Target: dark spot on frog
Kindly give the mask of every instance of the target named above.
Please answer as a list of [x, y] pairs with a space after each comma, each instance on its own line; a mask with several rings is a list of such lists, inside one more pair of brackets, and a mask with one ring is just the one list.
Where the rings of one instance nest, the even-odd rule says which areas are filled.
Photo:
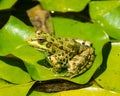
[[71, 51], [69, 54], [70, 57], [74, 55], [73, 54]]
[[64, 58], [63, 61], [64, 62], [67, 60]]
[[66, 46], [71, 49], [73, 49], [73, 46], [69, 44]]
[[61, 38], [59, 37], [56, 39], [61, 40]]
[[63, 53], [60, 55], [64, 56], [64, 53]]
[[69, 41], [68, 38], [65, 38], [65, 41]]
[[61, 54], [58, 54], [58, 56], [61, 56]]
[[54, 38], [51, 38], [51, 41], [54, 42], [55, 41]]
[[65, 50], [65, 54], [68, 54], [70, 52], [66, 51]]
[[47, 48], [50, 48], [52, 44], [52, 42], [48, 42], [46, 45]]
[[63, 46], [58, 47], [61, 49], [63, 49]]
[[60, 44], [63, 44], [63, 41], [59, 41]]
[[118, 53], [117, 56], [120, 56], [120, 53]]
[[56, 53], [55, 47], [54, 49], [52, 46], [52, 53]]

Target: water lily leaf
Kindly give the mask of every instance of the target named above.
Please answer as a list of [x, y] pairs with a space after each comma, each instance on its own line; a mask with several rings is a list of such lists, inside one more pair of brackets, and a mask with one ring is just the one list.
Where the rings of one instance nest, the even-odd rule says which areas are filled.
[[46, 93], [42, 92], [34, 91], [30, 94], [28, 95], [31, 96], [54, 96], [55, 93]]
[[4, 0], [0, 0], [0, 10], [7, 9], [11, 8], [15, 3], [17, 0], [8, 0], [10, 1]]
[[[65, 37], [78, 38], [85, 40], [87, 40], [93, 43], [93, 47], [95, 48], [96, 58], [93, 64], [93, 65], [88, 71], [81, 75], [75, 78], [69, 79], [74, 82], [83, 84], [89, 81], [91, 77], [98, 67], [101, 65], [102, 61], [102, 49], [105, 43], [109, 41], [108, 37], [106, 33], [104, 33], [104, 30], [103, 30], [97, 26], [89, 23], [83, 23], [69, 19], [61, 18], [54, 18], [53, 20], [54, 24], [55, 32], [56, 35]], [[59, 22], [60, 21], [62, 22]]]
[[[40, 65], [42, 60], [46, 58], [45, 57], [44, 54], [31, 47], [27, 45], [26, 40], [34, 31], [33, 28], [31, 28], [26, 25], [22, 22], [16, 18], [12, 16], [11, 17], [7, 23], [0, 31], [0, 48], [1, 52], [0, 55], [3, 56], [10, 54], [14, 55], [15, 56], [23, 61], [29, 73], [35, 81], [36, 80], [45, 80], [53, 77], [54, 73], [43, 66]], [[10, 74], [6, 74], [10, 76], [12, 75]], [[48, 74], [48, 77], [46, 77], [46, 74]], [[21, 74], [21, 72], [18, 73]]]
[[[110, 91], [99, 88], [92, 87], [88, 87], [88, 88], [81, 89], [68, 91], [59, 92], [53, 95], [54, 96], [120, 96], [120, 94], [119, 93], [111, 92]], [[52, 96], [52, 95], [51, 94], [51, 96]]]
[[[30, 64], [27, 65], [30, 67], [26, 69], [30, 70], [30, 73], [32, 76], [33, 77], [38, 74], [39, 75], [35, 77], [39, 77], [40, 77], [40, 81], [41, 80], [46, 80], [59, 78], [64, 79], [70, 80], [77, 83], [82, 84], [87, 83], [89, 81], [93, 74], [100, 65], [101, 65], [102, 61], [102, 49], [105, 43], [109, 41], [108, 37], [106, 33], [104, 33], [104, 30], [103, 30], [97, 26], [89, 23], [83, 23], [69, 19], [61, 18], [53, 18], [53, 22], [55, 30], [55, 35], [66, 37], [76, 38], [80, 38], [82, 39], [91, 41], [93, 44], [94, 49], [95, 47], [96, 57], [96, 58], [93, 65], [90, 69], [91, 70], [89, 70], [83, 74], [75, 78], [70, 79], [70, 78], [61, 77], [59, 74], [56, 74], [46, 68], [42, 66], [37, 64], [30, 66]], [[23, 52], [17, 51], [15, 52], [19, 52], [21, 53]], [[37, 78], [38, 81], [39, 79], [39, 78]], [[99, 46], [98, 44], [99, 41]], [[31, 61], [30, 63], [32, 63]], [[47, 73], [47, 77], [46, 75]], [[60, 21], [62, 22], [59, 22]], [[96, 31], [97, 30], [99, 31]], [[23, 59], [24, 61], [24, 58]], [[34, 79], [36, 80], [35, 78]]]
[[[69, 19], [58, 18], [54, 18], [53, 21], [55, 29], [55, 34], [60, 36], [76, 38], [80, 38], [82, 39], [91, 41], [93, 44], [94, 49], [95, 47], [96, 58], [92, 67], [88, 71], [81, 75], [77, 77], [72, 79], [68, 78], [64, 78], [62, 77], [58, 74], [56, 74], [48, 69], [41, 65], [43, 63], [42, 60], [46, 58], [45, 57], [44, 54], [27, 45], [25, 42], [25, 39], [30, 36], [31, 33], [32, 35], [32, 30], [27, 26], [17, 19], [13, 17], [11, 17], [7, 24], [4, 26], [0, 33], [0, 40], [1, 42], [0, 47], [1, 51], [0, 55], [5, 55], [10, 54], [10, 53], [19, 58], [23, 61], [28, 71], [34, 80], [47, 80], [51, 79], [60, 78], [70, 80], [77, 83], [83, 84], [89, 81], [93, 74], [100, 65], [102, 62], [102, 49], [104, 44], [109, 41], [108, 37], [104, 32], [104, 30], [103, 30], [97, 26], [89, 23], [80, 23], [80, 22]], [[9, 44], [8, 42], [9, 40]], [[99, 46], [98, 44], [99, 42]], [[10, 73], [9, 75], [11, 75]], [[47, 77], [46, 75], [47, 73]], [[62, 22], [59, 22], [60, 21]], [[63, 26], [60, 26], [61, 25]], [[97, 30], [99, 31], [96, 31]]]
[[[10, 54], [11, 54], [22, 60], [25, 65], [27, 69], [33, 77], [33, 78], [37, 79], [41, 76], [38, 76], [38, 73], [36, 69], [36, 65], [39, 60], [44, 59], [44, 55], [33, 48], [27, 45], [26, 40], [34, 31], [33, 28], [29, 27], [22, 22], [16, 18], [12, 16], [11, 17], [7, 23], [0, 31], [0, 51], [1, 49], [0, 55], [3, 56]], [[15, 74], [17, 72], [20, 75], [22, 76], [20, 70], [16, 70], [16, 72], [14, 70]], [[8, 73], [6, 77], [10, 77], [10, 75], [12, 79], [12, 74], [10, 74]], [[7, 70], [8, 67], [11, 70], [8, 71], [12, 71], [12, 70], [9, 66], [5, 69], [3, 70]], [[12, 83], [16, 82], [19, 82], [20, 80], [19, 78], [19, 81], [15, 81]], [[10, 81], [12, 80], [8, 80], [9, 79], [11, 78], [7, 78], [8, 79], [6, 80]], [[7, 66], [6, 59], [5, 61], [4, 61], [6, 64]], [[5, 66], [5, 63], [4, 65], [2, 61], [3, 66]], [[10, 61], [7, 63], [11, 62], [13, 61]], [[18, 64], [19, 63], [15, 64], [18, 65]], [[18, 78], [15, 79], [18, 80]], [[5, 73], [7, 73], [6, 71]], [[5, 77], [4, 79], [6, 79]], [[14, 69], [14, 66], [13, 67]], [[22, 83], [22, 80], [21, 81]]]
[[97, 1], [99, 2], [94, 1], [90, 3], [90, 15], [94, 22], [97, 23], [105, 29], [109, 36], [114, 37], [112, 38], [119, 39], [120, 41], [120, 25], [119, 27], [120, 23], [120, 17], [119, 19], [120, 15], [120, 10], [119, 12], [120, 8], [120, 2], [118, 1]]
[[1, 88], [11, 83], [9, 83], [9, 82], [1, 78], [0, 79], [0, 88]]
[[[45, 58], [44, 54], [31, 47], [27, 45], [26, 46], [22, 46], [22, 47], [14, 51], [13, 54], [18, 57], [22, 60], [23, 60], [26, 67], [29, 73], [34, 80], [46, 80], [53, 77], [54, 73], [46, 68], [47, 67], [42, 66], [43, 62]], [[46, 75], [47, 73], [47, 77]]]
[[[120, 2], [116, 0], [117, 1], [92, 1], [89, 3], [90, 7], [90, 15], [92, 18], [93, 19], [97, 19], [99, 17], [103, 16], [107, 13], [118, 7], [120, 4]], [[107, 6], [107, 7], [106, 8], [106, 6]]]
[[76, 11], [74, 12], [82, 11], [86, 6], [90, 0], [71, 0], [70, 2], [67, 0], [56, 0], [58, 1], [54, 0], [55, 1], [51, 0], [38, 0], [42, 5], [45, 9], [52, 11], [69, 12], [67, 11]]
[[31, 81], [31, 77], [30, 76], [26, 71], [24, 64], [21, 60], [12, 58], [0, 57], [0, 78], [1, 78], [10, 82], [18, 84], [30, 82]]
[[[110, 55], [109, 53], [108, 58], [106, 62], [104, 62], [100, 68], [101, 69], [97, 72], [96, 73], [96, 77], [97, 75], [97, 74], [101, 73], [101, 70], [102, 72], [104, 68], [104, 71], [101, 75], [96, 78], [97, 83], [101, 86], [106, 89], [111, 90], [118, 92], [120, 92], [120, 77], [119, 73], [120, 75], [120, 69], [119, 71], [120, 67], [120, 44], [119, 42], [117, 43], [112, 43], [111, 46]], [[104, 51], [107, 51], [110, 46], [108, 48], [106, 45], [106, 50]]]
[[26, 96], [29, 90], [33, 84], [35, 82], [30, 82], [32, 83], [23, 84], [19, 85], [9, 84], [1, 88], [0, 89], [0, 96]]
[[18, 48], [19, 48], [25, 44], [26, 44], [25, 39], [26, 41], [26, 37], [27, 39], [34, 30], [33, 29], [33, 28], [27, 26], [22, 22], [16, 18], [12, 16], [11, 16], [7, 23], [6, 24], [0, 31], [0, 51], [1, 49], [0, 55], [8, 55], [6, 54], [10, 53]]
[[34, 91], [28, 96], [120, 96], [120, 93], [117, 93], [113, 91], [110, 91], [96, 87], [88, 87], [86, 88], [74, 90], [65, 91], [54, 93], [47, 93]]

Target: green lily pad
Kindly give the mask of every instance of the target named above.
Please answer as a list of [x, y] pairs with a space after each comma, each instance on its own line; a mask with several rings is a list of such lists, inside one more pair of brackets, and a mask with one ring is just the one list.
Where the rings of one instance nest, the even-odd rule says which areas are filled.
[[51, 0], [38, 0], [42, 5], [44, 8], [45, 9], [52, 11], [58, 11], [63, 12], [76, 11], [74, 12], [82, 11], [86, 6], [90, 0], [69, 0], [71, 1], [65, 0], [53, 0], [55, 1]]
[[53, 95], [57, 93], [48, 93], [42, 92], [34, 91], [30, 94], [28, 95], [31, 96], [55, 96]]
[[[76, 90], [67, 91], [59, 92], [53, 95], [54, 96], [120, 96], [120, 94], [119, 93], [111, 92], [110, 91], [99, 88], [93, 87], [87, 87], [89, 88], [85, 88]], [[52, 96], [52, 95], [51, 94], [51, 96]]]
[[[97, 19], [99, 17], [103, 16], [107, 13], [108, 13], [113, 10], [119, 6], [120, 6], [120, 2], [117, 0], [116, 0], [112, 1], [114, 0], [110, 1], [109, 0], [107, 1], [108, 0], [104, 1], [100, 0], [102, 1], [92, 1], [89, 3], [90, 11], [90, 15], [92, 18], [93, 19]], [[107, 7], [106, 8], [106, 6], [107, 6]]]
[[[99, 71], [97, 72], [96, 73], [95, 77], [96, 76], [102, 71], [103, 73], [95, 79], [98, 84], [104, 88], [108, 90], [112, 90], [118, 92], [120, 92], [120, 42], [115, 42], [117, 43], [112, 43], [111, 45], [111, 49], [107, 59], [107, 61], [102, 64], [104, 66], [101, 66]], [[106, 50], [104, 51], [107, 51], [110, 46], [108, 48], [106, 45]], [[104, 68], [104, 73], [103, 71]]]
[[[86, 72], [83, 74], [75, 78], [69, 79], [72, 81], [78, 83], [83, 84], [89, 81], [93, 74], [100, 65], [101, 65], [102, 61], [102, 49], [105, 43], [109, 41], [109, 39], [106, 33], [104, 33], [104, 29], [103, 31], [99, 26], [88, 23], [83, 23], [69, 19], [61, 18], [54, 18], [53, 20], [54, 24], [55, 32], [56, 35], [65, 37], [78, 38], [85, 40], [87, 40], [93, 43], [93, 48], [94, 46], [95, 50], [96, 57], [92, 67]], [[62, 22], [59, 22], [60, 21]]]
[[1, 78], [0, 79], [0, 88], [1, 88], [9, 84], [9, 82]]
[[[109, 39], [106, 33], [104, 33], [104, 30], [103, 30], [98, 26], [88, 23], [83, 23], [69, 19], [61, 18], [53, 18], [53, 22], [55, 30], [55, 35], [59, 36], [75, 38], [80, 38], [82, 39], [91, 41], [93, 44], [94, 49], [95, 47], [96, 57], [96, 58], [93, 65], [88, 71], [81, 75], [75, 78], [70, 79], [70, 78], [61, 77], [59, 74], [56, 74], [46, 68], [41, 65], [42, 63], [43, 62], [38, 62], [41, 64], [36, 64], [34, 65], [33, 63], [31, 67], [30, 64], [29, 64], [34, 62], [30, 62], [26, 65], [30, 67], [28, 68], [27, 68], [29, 71], [32, 77], [35, 77], [36, 74], [36, 76], [35, 80], [46, 80], [58, 78], [65, 79], [81, 84], [84, 84], [88, 82], [89, 81], [96, 70], [101, 64], [102, 62], [102, 49], [105, 43], [109, 41]], [[24, 60], [24, 59], [25, 58], [21, 59]], [[99, 46], [98, 44], [99, 41]], [[19, 52], [18, 50], [17, 52]], [[20, 53], [22, 53], [21, 51]], [[35, 74], [33, 74], [34, 72]], [[47, 77], [46, 75], [47, 73]], [[60, 21], [62, 22], [59, 22]], [[63, 26], [60, 26], [61, 25]], [[97, 30], [99, 31], [96, 31]], [[36, 60], [37, 62], [37, 59]]]
[[1, 78], [10, 82], [17, 84], [26, 83], [31, 81], [31, 78], [28, 72], [27, 73], [24, 65], [24, 64], [21, 60], [12, 58], [4, 57], [0, 57], [0, 78]]
[[[33, 28], [29, 27], [22, 22], [16, 18], [12, 16], [11, 16], [9, 20], [5, 26], [0, 30], [0, 47], [1, 53], [0, 51], [0, 56], [4, 56], [10, 54], [11, 54], [20, 59], [23, 61], [23, 65], [26, 66], [27, 69], [30, 74], [33, 78], [37, 79], [39, 78], [40, 80], [40, 76], [38, 76], [38, 71], [37, 73], [36, 66], [38, 65], [36, 65], [38, 61], [43, 60], [45, 58], [44, 55], [33, 48], [27, 45], [26, 40], [32, 33], [33, 32], [34, 32]], [[18, 72], [17, 76], [18, 74], [22, 76], [20, 70], [15, 70]], [[13, 75], [8, 73], [6, 77], [10, 77], [10, 76], [13, 77], [11, 76]], [[4, 65], [3, 66], [7, 65], [6, 61], [5, 59], [4, 63], [6, 64], [0, 63]], [[5, 67], [7, 68], [3, 70], [8, 70], [6, 69], [10, 67], [8, 66], [9, 67]], [[20, 81], [20, 79], [17, 78], [15, 79]], [[13, 82], [9, 79], [6, 80]], [[19, 64], [13, 64], [17, 66]], [[12, 71], [11, 67], [9, 71]], [[15, 81], [12, 83], [17, 82], [19, 81]], [[6, 71], [5, 73], [7, 73]], [[22, 83], [22, 80], [21, 81]]]
[[34, 83], [35, 82], [30, 82], [32, 83], [23, 84], [19, 85], [9, 84], [5, 86], [0, 88], [0, 96], [26, 96], [29, 90]]
[[28, 96], [120, 96], [120, 93], [117, 93], [113, 91], [109, 91], [101, 88], [95, 87], [88, 87], [86, 88], [74, 90], [65, 91], [54, 93], [47, 93], [34, 91]]
[[16, 2], [18, 0], [8, 0], [10, 1], [4, 0], [0, 0], [0, 10], [7, 9], [11, 8]]
[[34, 30], [34, 29], [25, 25], [24, 23], [17, 19], [11, 16], [7, 23], [6, 24], [0, 31], [0, 50], [1, 50], [0, 54], [1, 56], [6, 55], [9, 53], [10, 53], [15, 50], [21, 47], [22, 45], [23, 47], [25, 43], [26, 44], [25, 40], [31, 35]]
[[98, 1], [94, 1], [90, 3], [90, 15], [94, 22], [99, 24], [99, 25], [105, 29], [109, 36], [110, 36], [116, 39], [120, 40], [120, 26], [119, 28], [120, 22], [120, 17], [119, 19], [120, 15], [120, 10], [119, 12], [120, 8], [120, 2], [118, 1], [100, 1], [96, 2]]
[[[77, 83], [82, 84], [86, 83], [89, 81], [93, 74], [100, 65], [101, 65], [102, 61], [102, 49], [105, 43], [109, 41], [109, 39], [106, 33], [104, 33], [104, 30], [103, 30], [98, 26], [88, 23], [83, 23], [69, 19], [61, 18], [53, 18], [53, 22], [55, 30], [55, 34], [61, 36], [75, 38], [80, 38], [86, 40], [88, 40], [92, 42], [95, 49], [96, 58], [93, 64], [93, 65], [88, 71], [81, 75], [75, 78], [69, 79], [71, 78], [65, 78], [58, 75], [60, 74], [55, 74], [55, 73], [49, 70], [45, 67], [40, 64], [42, 64], [45, 57], [44, 54], [29, 46], [25, 43], [25, 39], [30, 36], [31, 33], [32, 35], [32, 31], [35, 32], [31, 28], [27, 26], [17, 19], [18, 18], [11, 17], [7, 24], [4, 26], [0, 32], [0, 45], [1, 53], [0, 55], [5, 55], [10, 54], [10, 53], [19, 58], [23, 61], [29, 73], [34, 80], [46, 80], [58, 78], [70, 80]], [[9, 44], [8, 42], [9, 40]], [[10, 73], [9, 75], [11, 75]], [[47, 73], [47, 77], [46, 75]], [[59, 22], [60, 21], [62, 22]], [[2, 38], [3, 37], [5, 38]]]

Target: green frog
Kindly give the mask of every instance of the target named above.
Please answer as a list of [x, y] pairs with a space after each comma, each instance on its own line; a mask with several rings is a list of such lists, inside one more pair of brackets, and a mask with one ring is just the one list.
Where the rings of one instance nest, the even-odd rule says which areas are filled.
[[50, 34], [49, 32], [45, 32], [40, 30], [37, 30], [35, 34], [30, 38], [27, 41], [29, 45], [34, 47], [39, 50], [45, 53], [50, 66], [52, 67], [48, 68], [49, 69], [57, 73], [57, 74], [62, 73], [64, 73], [63, 77], [64, 76], [66, 76], [72, 78], [81, 74], [88, 70], [92, 65], [94, 61], [95, 57], [95, 51], [93, 47], [92, 46], [91, 42], [78, 39], [75, 39], [64, 37], [55, 36], [54, 34]]

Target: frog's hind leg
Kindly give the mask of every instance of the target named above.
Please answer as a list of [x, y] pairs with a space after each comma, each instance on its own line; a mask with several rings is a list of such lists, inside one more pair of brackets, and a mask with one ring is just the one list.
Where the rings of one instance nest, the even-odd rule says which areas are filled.
[[73, 57], [73, 59], [68, 62], [69, 66], [68, 67], [68, 74], [67, 75], [71, 77], [71, 78], [81, 74], [88, 70], [92, 65], [95, 57], [94, 53], [94, 49], [90, 47], [90, 48], [87, 49], [80, 54]]

